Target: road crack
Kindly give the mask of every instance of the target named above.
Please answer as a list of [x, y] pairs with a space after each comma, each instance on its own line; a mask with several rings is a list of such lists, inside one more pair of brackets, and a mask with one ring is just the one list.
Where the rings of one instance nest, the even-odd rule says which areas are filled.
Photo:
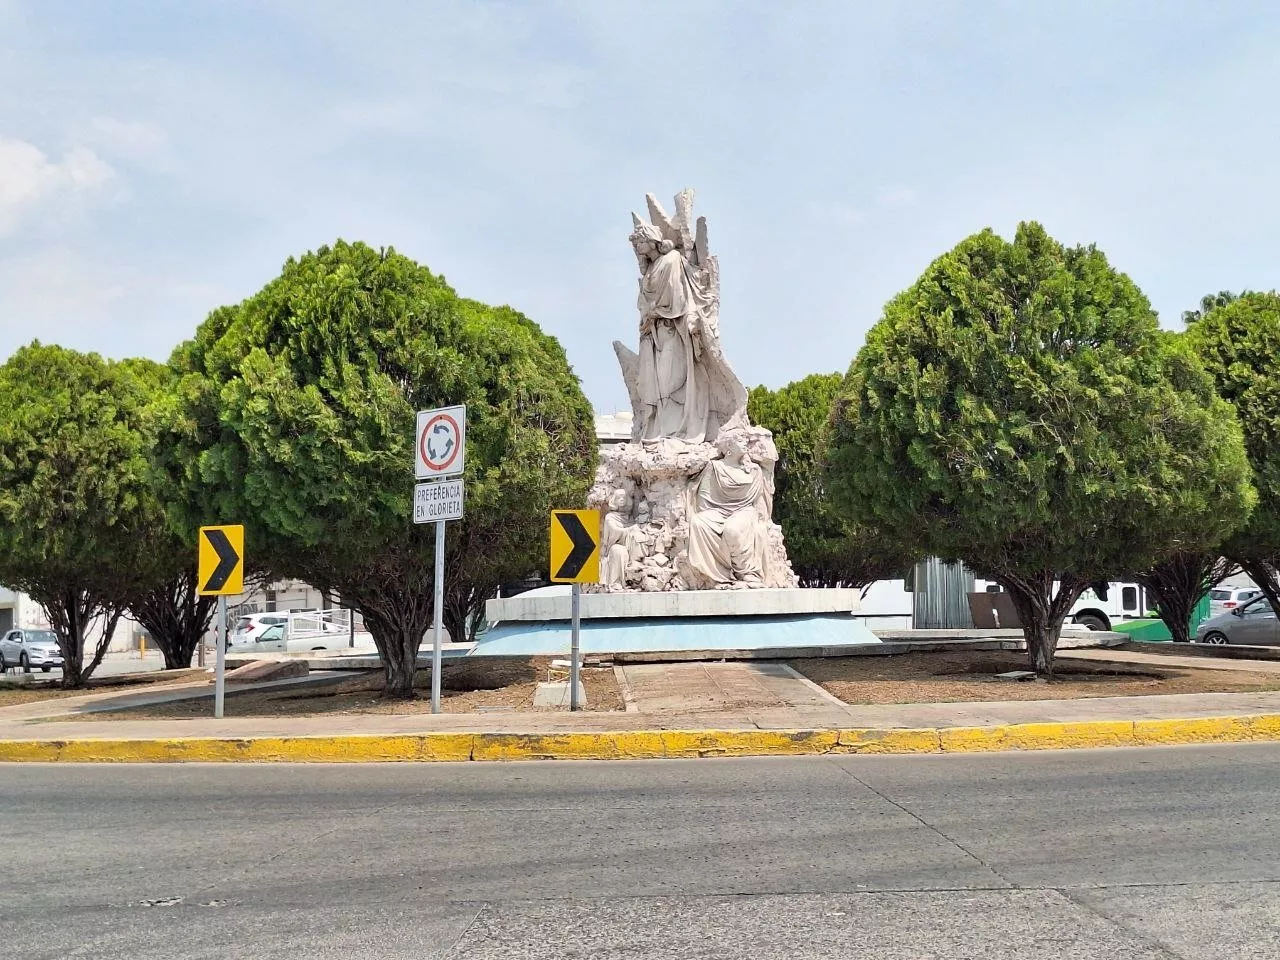
[[852, 780], [871, 792], [885, 802], [908, 816], [919, 824], [959, 850], [965, 855], [977, 863], [1012, 889], [1024, 889], [1021, 885], [1006, 876], [989, 862], [958, 840], [924, 819], [914, 811], [880, 791], [865, 780], [859, 777], [844, 765], [829, 759], [834, 766]]
[[1170, 960], [1188, 960], [1185, 954], [1179, 952], [1171, 945], [1156, 937], [1141, 930], [1104, 910], [1100, 906], [1089, 902], [1086, 898], [1073, 894], [1066, 888], [1056, 888], [1055, 892], [1065, 900], [1079, 909], [1098, 917], [1124, 934], [1159, 952]]

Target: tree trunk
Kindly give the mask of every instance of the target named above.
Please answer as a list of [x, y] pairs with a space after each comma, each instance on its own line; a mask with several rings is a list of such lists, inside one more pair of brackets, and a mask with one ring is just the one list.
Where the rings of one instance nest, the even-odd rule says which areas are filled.
[[195, 652], [208, 628], [216, 606], [216, 598], [199, 596], [196, 591], [195, 572], [193, 568], [184, 572], [173, 580], [149, 593], [130, 605], [130, 609], [136, 619], [144, 626], [164, 655], [166, 669], [182, 669], [190, 666]]
[[108, 649], [116, 627], [123, 613], [122, 608], [100, 610], [100, 614], [104, 619], [103, 629], [97, 643], [94, 655], [88, 666], [82, 670], [82, 681], [85, 682], [101, 663]]
[[63, 675], [62, 684], [63, 688], [80, 689], [85, 687], [87, 680], [83, 668], [84, 646], [83, 622], [75, 617], [67, 642], [64, 646], [60, 635], [59, 639], [63, 657]]
[[[62, 684], [63, 688], [82, 689], [94, 671], [101, 663], [121, 614], [118, 609], [96, 601], [87, 592], [71, 587], [52, 599], [36, 597], [57, 636], [64, 663]], [[103, 629], [89, 663], [85, 664], [86, 633], [90, 623], [100, 616], [103, 620]]]
[[1275, 610], [1280, 611], [1280, 570], [1274, 562], [1258, 559], [1238, 560], [1241, 568], [1254, 582], [1268, 599]]
[[88, 617], [87, 604], [81, 591], [70, 588], [52, 602], [42, 602], [42, 607], [57, 636], [64, 663], [62, 684], [64, 688], [79, 689], [84, 687], [87, 679], [83, 666], [85, 624]]
[[394, 660], [388, 659], [385, 664], [385, 673], [384, 692], [389, 698], [410, 700], [415, 698], [415, 684], [417, 669], [416, 651], [411, 655], [407, 654]]
[[1076, 578], [1064, 577], [1059, 584], [1057, 592], [1053, 592], [1055, 576], [1052, 572], [1041, 572], [1030, 576], [1018, 574], [1007, 575], [995, 578], [1005, 587], [1019, 615], [1028, 652], [1031, 667], [1037, 675], [1048, 678], [1053, 676], [1055, 654], [1063, 623], [1068, 612], [1087, 586], [1087, 582]]
[[1180, 553], [1168, 558], [1136, 578], [1152, 596], [1163, 621], [1175, 642], [1189, 642], [1191, 638], [1190, 622], [1196, 607], [1207, 591], [1235, 572], [1236, 564], [1222, 559], [1211, 553]]
[[384, 665], [384, 692], [388, 697], [396, 699], [413, 699], [415, 695], [414, 685], [416, 676], [418, 648], [421, 641], [422, 633], [412, 636], [407, 635], [402, 631], [398, 631], [392, 636], [380, 636], [380, 632], [372, 632]]
[[164, 670], [178, 670], [190, 667], [195, 650], [194, 646], [184, 654], [180, 646], [176, 644], [166, 644], [161, 642], [155, 633], [151, 634], [160, 649], [164, 658]]
[[376, 574], [348, 577], [344, 568], [317, 578], [316, 586], [332, 597], [337, 594], [342, 605], [360, 614], [378, 650], [384, 669], [384, 695], [390, 698], [411, 699], [415, 696], [414, 684], [420, 647], [432, 623], [432, 602], [431, 557], [415, 549], [405, 556], [388, 558]]
[[1054, 658], [1060, 629], [1054, 630], [1044, 619], [1030, 624], [1025, 623], [1023, 628], [1032, 668], [1038, 676], [1053, 677]]
[[1167, 608], [1164, 602], [1157, 600], [1157, 606], [1162, 619], [1170, 633], [1172, 642], [1185, 643], [1191, 643], [1190, 621], [1198, 601], [1198, 597], [1194, 602]]
[[398, 595], [383, 602], [373, 603], [370, 598], [352, 598], [364, 619], [366, 628], [370, 631], [383, 663], [385, 678], [384, 692], [386, 696], [398, 699], [412, 699], [415, 695], [414, 686], [419, 648], [430, 624], [430, 605], [404, 602], [404, 595]]
[[450, 640], [457, 642], [474, 642], [478, 627], [483, 618], [486, 598], [477, 591], [464, 588], [455, 588], [444, 592], [443, 626], [448, 631]]
[[446, 603], [442, 615], [442, 625], [449, 637], [450, 641], [470, 640], [467, 627], [467, 617], [451, 604]]
[[[1038, 676], [1053, 677], [1054, 659], [1062, 625], [1061, 617], [1054, 623], [1049, 614], [1048, 603], [1044, 598], [1027, 599], [1021, 602], [1015, 596], [1014, 603], [1018, 610], [1031, 667]], [[1046, 602], [1035, 602], [1042, 599]]]

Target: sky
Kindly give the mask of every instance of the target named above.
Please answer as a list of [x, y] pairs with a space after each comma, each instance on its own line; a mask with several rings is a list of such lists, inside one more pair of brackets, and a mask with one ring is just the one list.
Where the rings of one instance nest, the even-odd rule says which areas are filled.
[[777, 387], [811, 373], [846, 369], [886, 301], [913, 282], [932, 259], [985, 226], [1009, 237], [1020, 220], [1038, 220], [1061, 242], [1096, 244], [1143, 288], [1168, 328], [1206, 292], [1280, 286], [1280, 110], [1280, 4], [1119, 0], [779, 3], [765, 0], [434, 2], [0, 0], [0, 358], [34, 338], [113, 356], [165, 357], [217, 306], [246, 299], [277, 274], [286, 258], [341, 238], [392, 247], [432, 268], [465, 297], [515, 306], [560, 340], [599, 413], [628, 406], [610, 342], [638, 339], [630, 212], [692, 186], [722, 272], [721, 330], [726, 354], [745, 384]]

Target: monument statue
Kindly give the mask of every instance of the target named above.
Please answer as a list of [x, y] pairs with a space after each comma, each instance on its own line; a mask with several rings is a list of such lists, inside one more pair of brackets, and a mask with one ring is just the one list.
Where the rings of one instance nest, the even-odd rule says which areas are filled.
[[743, 421], [739, 426], [722, 430], [715, 444], [723, 458], [710, 460], [688, 490], [686, 512], [689, 524], [688, 565], [712, 583], [758, 585], [764, 582], [767, 551], [767, 531], [771, 517], [772, 490], [766, 489], [764, 470], [747, 456], [748, 439], [745, 435], [747, 424]]
[[600, 550], [600, 582], [607, 586], [623, 588], [632, 565], [642, 559], [647, 538], [638, 519], [631, 521], [626, 511], [630, 498], [627, 490], [621, 487], [613, 491], [608, 503], [609, 509], [603, 517]]
[[614, 345], [633, 406], [632, 439], [605, 453], [587, 504], [603, 512], [601, 589], [612, 592], [797, 586], [779, 527], [771, 517], [776, 450], [769, 430], [749, 424], [746, 390], [724, 357], [719, 330], [719, 272], [717, 259], [709, 253], [705, 218], [692, 222], [693, 192], [687, 189], [675, 197], [675, 213], [669, 216], [652, 195], [647, 196], [648, 222], [633, 213], [630, 240], [639, 265], [639, 352], [615, 340]]
[[640, 269], [638, 303], [640, 340], [638, 355], [619, 341], [614, 342], [634, 409], [633, 441], [671, 437], [695, 443], [714, 440], [721, 425], [734, 415], [745, 412], [747, 392], [724, 358], [720, 343], [718, 321], [719, 300], [718, 263], [708, 252], [705, 217], [691, 230], [692, 191], [687, 190], [676, 196], [674, 217], [669, 217], [651, 194], [646, 199], [652, 223], [632, 214], [634, 228], [630, 238]]

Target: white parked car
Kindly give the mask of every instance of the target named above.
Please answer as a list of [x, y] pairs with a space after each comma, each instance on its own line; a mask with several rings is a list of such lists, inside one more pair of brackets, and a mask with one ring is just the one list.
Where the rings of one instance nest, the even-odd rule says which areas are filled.
[[19, 629], [10, 631], [0, 639], [0, 674], [11, 667], [17, 667], [28, 673], [35, 667], [49, 673], [54, 667], [62, 668], [64, 663], [55, 633], [51, 630]]
[[229, 646], [234, 647], [250, 645], [258, 641], [266, 630], [272, 626], [287, 624], [289, 616], [287, 613], [261, 613], [241, 616], [234, 625], [228, 637]]
[[1262, 594], [1261, 590], [1255, 587], [1238, 587], [1234, 588], [1220, 587], [1210, 590], [1210, 617], [1215, 617], [1230, 611], [1247, 603]]

